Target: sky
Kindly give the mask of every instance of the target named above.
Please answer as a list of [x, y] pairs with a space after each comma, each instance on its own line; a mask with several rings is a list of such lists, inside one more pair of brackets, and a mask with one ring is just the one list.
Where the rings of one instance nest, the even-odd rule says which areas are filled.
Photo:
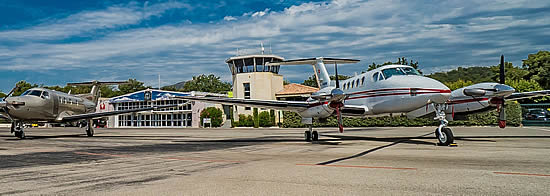
[[[406, 57], [419, 62], [420, 69], [426, 73], [450, 70], [459, 67], [498, 65], [500, 55], [504, 54], [507, 60], [518, 66], [531, 54], [541, 50], [550, 50], [550, 0], [504, 0], [486, 1], [464, 0], [439, 1], [429, 0], [408, 1], [390, 0], [344, 0], [322, 1], [292, 0], [232, 0], [216, 1], [194, 0], [162, 0], [140, 1], [112, 0], [102, 1], [44, 0], [0, 0], [0, 91], [7, 92], [20, 80], [45, 85], [64, 85], [68, 82], [99, 80], [126, 80], [132, 77], [157, 88], [160, 73], [161, 87], [190, 79], [196, 75], [213, 73], [229, 83], [232, 77], [224, 60], [237, 54], [237, 50], [244, 51], [259, 50], [261, 42], [267, 50], [287, 59], [318, 57], [352, 58], [361, 60], [361, 63], [340, 65], [339, 73], [350, 75], [366, 70], [368, 64], [395, 61], [399, 57]], [[281, 68], [281, 73], [287, 81], [299, 83], [313, 74], [311, 66], [290, 66]]]

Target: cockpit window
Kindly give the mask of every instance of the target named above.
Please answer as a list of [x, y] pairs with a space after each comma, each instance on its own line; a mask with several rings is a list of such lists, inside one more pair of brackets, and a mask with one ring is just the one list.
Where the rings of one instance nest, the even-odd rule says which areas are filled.
[[409, 67], [402, 67], [402, 69], [406, 74], [407, 75], [420, 75], [420, 74], [416, 69]]
[[394, 75], [405, 75], [405, 73], [399, 68], [390, 68], [382, 70], [382, 72], [385, 78], [388, 79]]
[[27, 95], [40, 97], [42, 93], [42, 91], [36, 90], [32, 90], [28, 91], [21, 95]]

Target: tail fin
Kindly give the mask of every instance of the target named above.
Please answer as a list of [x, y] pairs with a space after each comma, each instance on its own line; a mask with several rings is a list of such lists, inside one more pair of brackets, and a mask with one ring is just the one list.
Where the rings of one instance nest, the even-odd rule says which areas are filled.
[[333, 64], [337, 64], [356, 63], [360, 60], [350, 59], [327, 58], [321, 57], [316, 58], [300, 59], [293, 60], [289, 60], [280, 62], [269, 63], [269, 65], [308, 65], [306, 64], [313, 65], [315, 73], [316, 78], [317, 76], [317, 81], [320, 88], [328, 87], [330, 84], [330, 77], [325, 65], [325, 63]]
[[103, 85], [116, 85], [125, 84], [129, 83], [127, 81], [121, 82], [109, 82], [91, 81], [93, 82], [89, 82], [71, 83], [67, 83], [68, 86], [92, 86], [91, 92], [90, 93], [91, 97], [90, 100], [94, 102], [97, 106], [100, 95], [100, 86]]

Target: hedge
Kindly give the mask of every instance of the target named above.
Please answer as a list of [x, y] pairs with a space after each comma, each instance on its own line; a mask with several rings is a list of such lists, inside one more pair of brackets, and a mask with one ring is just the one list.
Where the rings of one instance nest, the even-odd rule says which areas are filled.
[[[352, 118], [344, 117], [343, 122], [345, 127], [386, 127], [409, 126], [415, 127], [422, 126], [438, 126], [440, 123], [433, 119], [433, 116], [413, 119], [409, 119], [405, 116], [392, 116], [394, 117], [385, 116], [383, 117]], [[455, 126], [460, 125], [469, 126], [498, 125], [498, 113], [495, 109], [491, 111], [467, 115], [467, 120], [460, 120], [450, 121], [449, 126]], [[511, 102], [506, 102], [507, 125], [512, 126], [519, 126], [521, 123], [521, 108], [519, 103], [510, 101]], [[308, 126], [301, 123], [301, 118], [297, 113], [285, 111], [283, 112], [284, 120], [281, 127], [290, 128], [303, 128]], [[327, 118], [326, 122], [314, 122], [313, 127], [337, 127], [337, 121], [335, 116]]]

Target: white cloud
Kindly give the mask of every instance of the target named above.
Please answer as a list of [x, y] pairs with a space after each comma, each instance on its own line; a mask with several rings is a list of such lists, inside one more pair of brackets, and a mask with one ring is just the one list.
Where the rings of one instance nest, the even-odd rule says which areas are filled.
[[[358, 66], [347, 66], [343, 73], [350, 74], [366, 69], [366, 63], [392, 61], [403, 55], [419, 61], [425, 72], [451, 69], [459, 65], [484, 65], [492, 62], [486, 58], [504, 51], [512, 54], [512, 60], [519, 61], [534, 46], [528, 42], [534, 39], [531, 35], [522, 33], [525, 26], [535, 28], [549, 24], [548, 14], [534, 15], [527, 19], [505, 13], [510, 10], [524, 8], [522, 4], [504, 4], [496, 6], [479, 1], [463, 1], [427, 4], [404, 1], [373, 0], [369, 1], [339, 0], [327, 3], [306, 3], [289, 7], [281, 11], [266, 10], [244, 14], [238, 19], [232, 16], [225, 16], [222, 21], [211, 24], [184, 22], [153, 27], [114, 30], [89, 41], [65, 43], [51, 43], [33, 41], [39, 39], [56, 39], [86, 33], [101, 29], [115, 29], [119, 27], [138, 23], [154, 16], [161, 16], [167, 10], [186, 6], [179, 3], [171, 3], [140, 6], [115, 6], [105, 10], [77, 13], [66, 18], [18, 30], [0, 31], [0, 39], [19, 40], [23, 43], [13, 46], [0, 46], [0, 70], [68, 70], [93, 68], [104, 71], [102, 77], [136, 77], [151, 84], [155, 82], [158, 71], [162, 74], [167, 84], [189, 79], [194, 75], [204, 73], [215, 73], [229, 81], [229, 72], [224, 60], [234, 54], [237, 49], [259, 48], [259, 42], [272, 43], [273, 52], [288, 59], [305, 57], [326, 56], [357, 58], [364, 61]], [[298, 68], [281, 68], [287, 79], [299, 81], [311, 75], [310, 67]], [[548, 48], [548, 42], [538, 42], [537, 48]], [[464, 22], [454, 24], [459, 19]], [[490, 11], [494, 14], [483, 15]], [[537, 5], [548, 3], [543, 1]]]
[[232, 16], [226, 16], [222, 19], [226, 21], [231, 21], [236, 20], [238, 19]]

